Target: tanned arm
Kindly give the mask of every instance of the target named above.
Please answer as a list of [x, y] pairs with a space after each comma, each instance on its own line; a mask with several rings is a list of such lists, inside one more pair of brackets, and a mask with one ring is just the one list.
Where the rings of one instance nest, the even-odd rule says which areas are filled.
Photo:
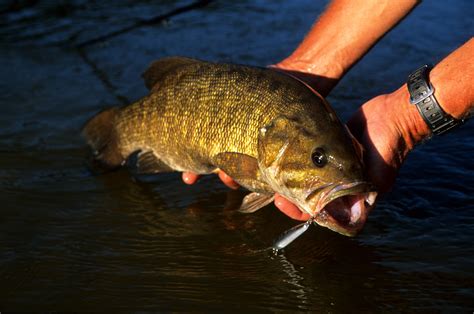
[[420, 1], [412, 0], [333, 0], [325, 11], [315, 23], [310, 31], [301, 43], [291, 55], [275, 66], [285, 70], [305, 73], [310, 75], [306, 76], [306, 81], [322, 95], [327, 96], [331, 90], [350, 68], [361, 58], [391, 29], [409, 13]]

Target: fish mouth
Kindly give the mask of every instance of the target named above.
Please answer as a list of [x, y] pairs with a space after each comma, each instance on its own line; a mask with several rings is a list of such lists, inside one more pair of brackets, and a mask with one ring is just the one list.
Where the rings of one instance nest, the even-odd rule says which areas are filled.
[[355, 236], [364, 226], [369, 213], [374, 206], [377, 195], [377, 193], [372, 185], [366, 182], [355, 182], [357, 183], [337, 184], [329, 186], [321, 193], [321, 196], [316, 206], [316, 211], [313, 213], [314, 221], [320, 225], [347, 236]]

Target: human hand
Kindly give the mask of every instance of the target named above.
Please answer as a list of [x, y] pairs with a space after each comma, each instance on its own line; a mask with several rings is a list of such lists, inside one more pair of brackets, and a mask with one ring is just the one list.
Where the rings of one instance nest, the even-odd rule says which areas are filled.
[[350, 119], [347, 124], [351, 132], [364, 148], [364, 161], [366, 172], [368, 177], [376, 187], [379, 193], [383, 193], [389, 191], [393, 185], [398, 171], [410, 148], [404, 142], [403, 136], [394, 122], [396, 115], [391, 109], [399, 104], [391, 102], [390, 95], [380, 95], [370, 100], [360, 107]]
[[423, 120], [415, 107], [409, 103], [409, 94], [406, 85], [403, 86], [391, 94], [381, 95], [370, 100], [360, 107], [348, 122], [348, 126], [352, 133], [365, 148], [364, 160], [368, 177], [377, 188], [380, 193], [388, 192], [394, 184], [398, 171], [409, 152], [413, 149], [415, 145], [430, 134], [429, 128]]

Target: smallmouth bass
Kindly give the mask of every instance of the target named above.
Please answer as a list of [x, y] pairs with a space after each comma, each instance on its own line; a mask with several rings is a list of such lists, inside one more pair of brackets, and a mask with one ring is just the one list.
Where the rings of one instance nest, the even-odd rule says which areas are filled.
[[252, 192], [244, 198], [240, 211], [253, 212], [273, 201], [274, 193], [279, 193], [298, 206], [301, 211], [310, 214], [318, 224], [345, 235], [352, 236], [360, 231], [375, 200], [376, 193], [364, 174], [362, 159], [362, 149], [326, 101], [317, 93], [301, 81], [276, 70], [238, 65], [213, 63], [180, 57], [170, 57], [155, 61], [143, 75], [146, 85], [150, 90], [149, 95], [127, 106], [105, 110], [94, 117], [83, 128], [82, 134], [92, 149], [96, 160], [110, 168], [123, 166], [132, 154], [136, 156], [136, 169], [141, 173], [154, 173], [174, 171], [185, 171], [208, 175], [222, 169], [238, 183]]

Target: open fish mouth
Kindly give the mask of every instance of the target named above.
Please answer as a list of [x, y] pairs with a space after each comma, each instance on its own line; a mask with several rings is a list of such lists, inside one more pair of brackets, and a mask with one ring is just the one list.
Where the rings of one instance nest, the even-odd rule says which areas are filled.
[[367, 219], [369, 213], [374, 206], [377, 194], [371, 184], [364, 182], [333, 185], [323, 193], [317, 206], [317, 210], [314, 214], [314, 221], [320, 225], [347, 236], [355, 236], [363, 227]]

